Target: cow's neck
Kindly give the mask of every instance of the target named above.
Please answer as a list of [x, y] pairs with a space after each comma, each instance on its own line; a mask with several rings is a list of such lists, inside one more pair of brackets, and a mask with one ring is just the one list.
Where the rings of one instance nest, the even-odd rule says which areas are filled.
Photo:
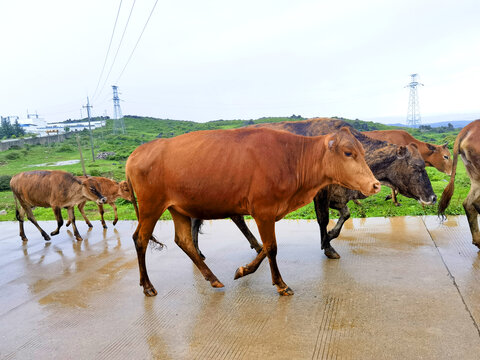
[[311, 137], [305, 138], [302, 152], [299, 160], [300, 178], [299, 186], [312, 191], [318, 191], [319, 189], [332, 183], [332, 180], [325, 175], [325, 167], [330, 165], [325, 163], [324, 159], [326, 153], [325, 136], [318, 136], [316, 137]]

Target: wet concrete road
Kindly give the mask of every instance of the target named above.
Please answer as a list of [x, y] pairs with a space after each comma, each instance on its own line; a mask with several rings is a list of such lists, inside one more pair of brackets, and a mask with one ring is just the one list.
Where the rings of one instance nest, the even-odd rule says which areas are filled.
[[[466, 218], [452, 217], [442, 225], [433, 217], [370, 218], [349, 220], [340, 238], [331, 243], [342, 256], [341, 260], [328, 260], [320, 249], [318, 227], [315, 221], [282, 221], [277, 224], [278, 262], [283, 278], [296, 294], [291, 297], [279, 297], [272, 285], [268, 263], [264, 261], [256, 273], [234, 281], [233, 276], [237, 267], [251, 261], [255, 254], [231, 221], [206, 222], [199, 244], [211, 269], [225, 285], [224, 289], [212, 289], [188, 258], [173, 242], [173, 223], [160, 221], [155, 230], [156, 237], [168, 246], [164, 251], [147, 250], [147, 262], [150, 278], [158, 292], [158, 297], [146, 298], [138, 284], [139, 277], [135, 250], [131, 238], [136, 222], [121, 221], [104, 232], [98, 221], [90, 232], [79, 220], [79, 229], [85, 241], [79, 243], [65, 228], [49, 242], [45, 242], [33, 225], [26, 222], [26, 233], [30, 240], [24, 245], [18, 236], [18, 223], [0, 222], [0, 359], [335, 359], [478, 359], [480, 355], [480, 256], [471, 241]], [[55, 222], [40, 222], [46, 231], [53, 231]], [[249, 221], [249, 227], [257, 234], [255, 224]]]

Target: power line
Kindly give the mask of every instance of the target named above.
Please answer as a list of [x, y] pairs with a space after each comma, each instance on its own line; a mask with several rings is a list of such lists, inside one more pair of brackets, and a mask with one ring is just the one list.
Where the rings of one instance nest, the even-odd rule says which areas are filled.
[[116, 17], [111, 37], [110, 41], [103, 65], [97, 84], [94, 93], [91, 99], [95, 98], [95, 96], [97, 91], [104, 72], [108, 57], [111, 47], [114, 36], [115, 31], [120, 12], [123, 0], [121, 0], [119, 6]]
[[156, 0], [150, 13], [144, 26], [136, 43], [125, 65], [117, 79], [116, 83], [118, 83], [125, 70], [131, 59], [137, 47], [144, 32], [153, 13], [158, 2], [158, 0]]
[[123, 41], [131, 16], [136, 2], [136, 0], [134, 0], [132, 6], [126, 23], [119, 44], [112, 63], [110, 69], [99, 93], [100, 94], [101, 94], [111, 73], [112, 70]]

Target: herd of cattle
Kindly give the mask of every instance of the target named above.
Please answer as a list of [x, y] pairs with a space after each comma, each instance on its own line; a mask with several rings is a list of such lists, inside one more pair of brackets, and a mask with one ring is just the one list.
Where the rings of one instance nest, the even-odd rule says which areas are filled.
[[[140, 283], [146, 296], [155, 296], [157, 292], [149, 280], [145, 262], [145, 252], [150, 241], [158, 242], [153, 235], [154, 228], [162, 213], [168, 209], [172, 216], [175, 227], [175, 242], [191, 259], [213, 287], [224, 287], [204, 262], [205, 257], [198, 248], [198, 233], [203, 219], [218, 219], [230, 217], [246, 237], [258, 254], [252, 262], [237, 269], [235, 279], [255, 272], [264, 258], [268, 256], [273, 284], [280, 295], [293, 295], [292, 291], [282, 279], [276, 260], [275, 223], [289, 213], [313, 201], [320, 229], [321, 245], [327, 258], [336, 259], [341, 257], [329, 243], [339, 235], [344, 222], [350, 217], [347, 201], [361, 199], [379, 192], [381, 183], [392, 188], [392, 197], [397, 205], [396, 193], [418, 200], [423, 205], [433, 205], [437, 200], [424, 166], [431, 166], [451, 176], [439, 204], [439, 214], [443, 215], [453, 194], [458, 155], [462, 158], [471, 181], [471, 188], [464, 205], [474, 244], [480, 248], [480, 234], [477, 221], [480, 205], [480, 121], [474, 121], [461, 130], [456, 139], [452, 158], [446, 144], [437, 145], [421, 142], [402, 130], [359, 132], [343, 121], [335, 119], [317, 118], [309, 120], [255, 125], [239, 129], [198, 131], [167, 139], [157, 139], [137, 147], [126, 162], [126, 180], [119, 183], [103, 177], [77, 177], [62, 171], [31, 171], [13, 176], [10, 183], [15, 199], [21, 239], [27, 241], [23, 224], [25, 215], [38, 229], [46, 241], [51, 239], [36, 221], [32, 211], [34, 207], [51, 207], [57, 219], [57, 228], [50, 235], [57, 235], [63, 223], [61, 209], [66, 207], [76, 240], [82, 240], [75, 223], [74, 206], [78, 207], [88, 226], [92, 227], [83, 210], [86, 201], [96, 201], [105, 228], [103, 204], [109, 203], [115, 211], [114, 226], [118, 220], [115, 201], [119, 196], [132, 202], [138, 219], [138, 225], [133, 235], [140, 271]], [[244, 220], [244, 215], [251, 215], [257, 224], [262, 244], [250, 232]], [[338, 210], [341, 216], [333, 229], [327, 231], [329, 208]]]

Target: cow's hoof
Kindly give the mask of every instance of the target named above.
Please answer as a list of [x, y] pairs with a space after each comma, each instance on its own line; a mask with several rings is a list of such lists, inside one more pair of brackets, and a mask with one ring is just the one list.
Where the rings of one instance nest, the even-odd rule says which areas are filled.
[[67, 226], [68, 228], [71, 223], [68, 221], [66, 224], [66, 228]]
[[27, 242], [28, 240], [28, 238], [26, 237], [21, 237], [21, 238], [23, 242]]
[[53, 231], [49, 234], [52, 236], [54, 236], [59, 234], [59, 231], [57, 230], [55, 231]]
[[75, 237], [77, 241], [83, 241], [83, 238], [81, 236], [77, 236]]
[[118, 219], [115, 219], [113, 222], [113, 226], [115, 226], [118, 221]]
[[151, 288], [145, 288], [144, 290], [144, 294], [148, 297], [152, 297], [157, 295], [157, 291], [153, 287]]
[[91, 223], [87, 223], [87, 225], [89, 228], [93, 228], [93, 225]]
[[234, 276], [234, 280], [235, 280], [239, 278], [244, 276], [244, 267], [239, 267], [236, 271]]
[[480, 243], [476, 242], [472, 242], [473, 245], [478, 246], [476, 247], [480, 249]]
[[400, 207], [398, 206], [403, 206], [399, 203], [398, 202], [394, 203], [396, 205], [394, 206]]
[[51, 240], [50, 236], [47, 236], [49, 235], [45, 233], [43, 234], [42, 234], [45, 240], [46, 241], [50, 241]]
[[105, 225], [103, 225], [103, 228], [105, 229], [109, 228]]
[[218, 280], [213, 280], [215, 281], [211, 281], [211, 286], [215, 288], [223, 288], [224, 286], [225, 285]]
[[278, 291], [279, 295], [284, 296], [289, 296], [294, 295], [294, 294], [293, 290], [289, 287], [288, 287], [284, 289], [279, 289]]
[[331, 247], [324, 250], [324, 254], [330, 259], [339, 259], [340, 257], [340, 255], [336, 252], [334, 248]]

